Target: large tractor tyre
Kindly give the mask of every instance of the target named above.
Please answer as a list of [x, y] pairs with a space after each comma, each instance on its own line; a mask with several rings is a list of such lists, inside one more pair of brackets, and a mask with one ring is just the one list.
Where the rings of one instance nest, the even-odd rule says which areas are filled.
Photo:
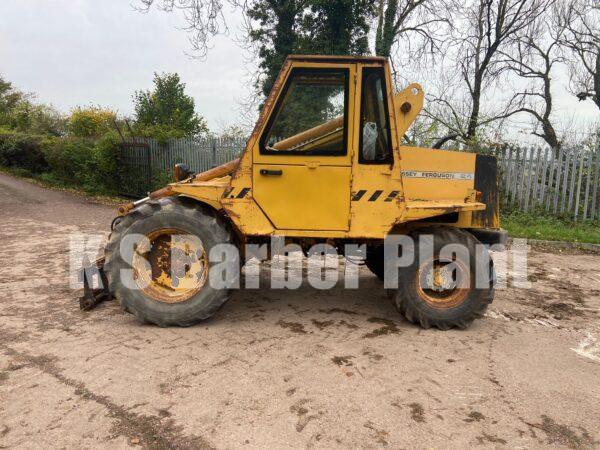
[[384, 247], [381, 245], [377, 246], [368, 246], [366, 253], [365, 264], [369, 270], [381, 280], [384, 280], [385, 267], [384, 260]]
[[[443, 330], [454, 328], [466, 329], [475, 318], [482, 316], [488, 305], [493, 301], [495, 277], [493, 262], [486, 248], [472, 234], [459, 229], [439, 226], [419, 230], [414, 233], [415, 256], [413, 264], [399, 270], [398, 287], [394, 300], [397, 308], [410, 322], [415, 323], [426, 329], [433, 326]], [[425, 235], [433, 235], [433, 257], [423, 257], [424, 261], [420, 261], [419, 252], [419, 239]], [[465, 250], [450, 257], [441, 257], [440, 252], [447, 244], [460, 244]]]
[[[111, 293], [120, 301], [123, 309], [135, 315], [139, 320], [163, 327], [172, 326], [189, 326], [212, 316], [228, 299], [227, 287], [213, 287], [209, 282], [209, 270], [215, 265], [208, 260], [210, 249], [219, 244], [233, 244], [233, 236], [227, 224], [210, 208], [180, 199], [172, 198], [144, 204], [124, 217], [115, 227], [107, 244], [105, 268]], [[234, 260], [231, 267], [239, 265]]]

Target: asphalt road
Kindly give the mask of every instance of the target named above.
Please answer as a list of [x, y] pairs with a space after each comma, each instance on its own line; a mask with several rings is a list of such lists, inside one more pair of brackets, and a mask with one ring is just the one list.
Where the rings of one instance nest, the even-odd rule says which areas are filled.
[[222, 310], [210, 321], [187, 329], [163, 329], [139, 323], [112, 301], [91, 312], [81, 312], [68, 282], [69, 241], [72, 233], [106, 233], [115, 210], [66, 193], [49, 190], [0, 174], [0, 448], [126, 448], [132, 446], [155, 448], [286, 448], [290, 447], [491, 448], [537, 448], [542, 447], [587, 448], [600, 447], [600, 256], [531, 251], [529, 273], [533, 288], [500, 290], [486, 316], [466, 331], [423, 330], [404, 321], [394, 310], [376, 278], [362, 267], [359, 290], [316, 290], [306, 284], [296, 292], [264, 289], [236, 291]]

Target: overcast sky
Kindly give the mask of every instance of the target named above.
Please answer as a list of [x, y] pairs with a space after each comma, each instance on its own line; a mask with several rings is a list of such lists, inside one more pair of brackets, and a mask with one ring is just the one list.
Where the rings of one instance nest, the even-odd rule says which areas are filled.
[[[156, 11], [145, 14], [134, 11], [129, 0], [0, 0], [0, 74], [23, 90], [36, 93], [40, 102], [48, 102], [65, 112], [78, 105], [96, 104], [116, 109], [119, 113], [128, 114], [132, 112], [132, 95], [135, 90], [152, 87], [153, 72], [177, 72], [186, 84], [188, 94], [195, 99], [198, 111], [207, 119], [211, 127], [235, 122], [238, 116], [238, 102], [248, 94], [243, 86], [245, 75], [242, 50], [228, 37], [220, 37], [214, 40], [212, 49], [204, 61], [189, 58], [184, 52], [190, 49], [186, 33], [177, 27], [185, 25], [181, 17]], [[235, 29], [236, 17], [227, 17]]]
[[[206, 60], [192, 59], [184, 53], [190, 49], [186, 33], [179, 28], [186, 25], [181, 16], [154, 10], [145, 15], [133, 10], [132, 0], [0, 0], [0, 74], [23, 90], [37, 94], [39, 101], [49, 103], [66, 112], [75, 106], [93, 104], [109, 107], [124, 115], [132, 113], [132, 95], [135, 90], [151, 88], [153, 72], [177, 72], [186, 84], [188, 93], [195, 99], [198, 112], [206, 118], [211, 128], [215, 130], [239, 120], [239, 102], [247, 97], [249, 91], [244, 85], [247, 80], [243, 50], [236, 45], [232, 36], [239, 33], [240, 12], [225, 11], [231, 28], [230, 36], [220, 36], [214, 39]], [[554, 85], [557, 117], [561, 127], [574, 120], [582, 131], [600, 116], [592, 101], [579, 102], [566, 92], [567, 78], [565, 73], [555, 75]], [[523, 115], [512, 120], [516, 131], [530, 124], [530, 119]], [[413, 80], [422, 82], [427, 93], [427, 80]]]

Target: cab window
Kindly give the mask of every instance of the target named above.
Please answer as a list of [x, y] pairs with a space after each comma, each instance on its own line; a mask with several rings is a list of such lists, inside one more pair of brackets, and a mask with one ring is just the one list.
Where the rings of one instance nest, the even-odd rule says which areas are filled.
[[261, 154], [332, 155], [346, 155], [347, 110], [348, 106], [348, 69], [293, 69], [261, 141]]
[[387, 97], [385, 87], [385, 74], [383, 68], [364, 68], [362, 76], [361, 124], [359, 162], [363, 163], [380, 164], [392, 162], [390, 130], [387, 103]]

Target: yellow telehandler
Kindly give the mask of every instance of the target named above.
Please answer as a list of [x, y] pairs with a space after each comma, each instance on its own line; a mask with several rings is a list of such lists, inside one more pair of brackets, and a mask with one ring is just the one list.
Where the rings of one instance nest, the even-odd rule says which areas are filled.
[[[245, 261], [244, 244], [268, 242], [275, 235], [306, 248], [316, 243], [326, 243], [340, 250], [348, 243], [364, 245], [366, 266], [382, 280], [389, 270], [395, 270], [400, 283], [393, 293], [395, 305], [408, 320], [427, 328], [433, 326], [443, 329], [468, 326], [492, 302], [494, 286], [493, 265], [484, 244], [503, 244], [508, 236], [499, 226], [496, 158], [487, 155], [404, 146], [401, 139], [422, 109], [424, 93], [418, 83], [394, 94], [387, 58], [360, 56], [288, 56], [263, 107], [259, 119], [240, 158], [196, 175], [181, 163], [174, 168], [175, 182], [136, 202], [121, 206], [102, 259], [80, 272], [85, 288], [80, 307], [87, 309], [108, 296], [117, 297], [123, 308], [144, 321], [163, 326], [187, 326], [212, 316], [227, 299], [227, 289], [208, 282], [213, 265], [208, 256], [212, 247], [230, 242], [241, 250], [241, 261]], [[412, 262], [401, 267], [386, 265], [385, 236], [429, 237], [433, 247], [425, 259], [416, 243]], [[444, 257], [442, 249], [448, 244], [459, 244], [467, 250], [462, 256]], [[490, 276], [488, 282], [476, 283], [477, 270]], [[92, 289], [92, 277], [100, 275], [102, 289]], [[173, 239], [181, 234], [197, 238], [191, 241]], [[122, 276], [127, 269], [134, 275], [126, 282]]]

